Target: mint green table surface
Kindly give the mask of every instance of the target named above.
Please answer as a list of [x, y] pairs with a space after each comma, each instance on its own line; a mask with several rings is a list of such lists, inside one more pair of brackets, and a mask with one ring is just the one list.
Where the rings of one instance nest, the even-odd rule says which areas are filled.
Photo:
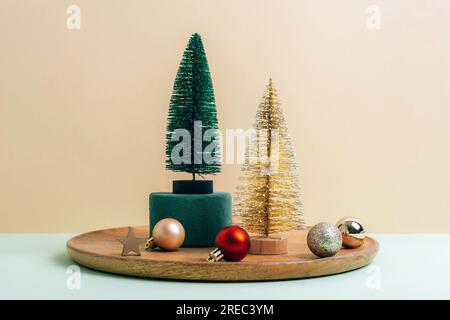
[[71, 275], [67, 273], [67, 268], [75, 264], [68, 256], [65, 249], [65, 243], [73, 235], [65, 234], [0, 234], [0, 299], [7, 299], [395, 299], [437, 299], [450, 298], [450, 235], [395, 235], [377, 234], [371, 235], [380, 242], [380, 251], [371, 265], [349, 273], [311, 279], [244, 283], [222, 283], [188, 282], [144, 279], [108, 274], [80, 267], [80, 289], [68, 289], [67, 282]]

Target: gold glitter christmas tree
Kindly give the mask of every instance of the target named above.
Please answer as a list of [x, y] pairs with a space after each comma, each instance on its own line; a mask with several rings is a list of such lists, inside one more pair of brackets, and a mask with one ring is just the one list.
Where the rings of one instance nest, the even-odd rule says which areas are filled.
[[294, 152], [284, 116], [271, 79], [270, 80], [258, 109], [253, 133], [250, 137], [242, 170], [241, 183], [238, 187], [235, 196], [234, 214], [235, 223], [239, 224], [254, 236], [267, 237], [295, 229], [301, 229], [305, 227], [302, 211], [302, 203], [300, 199], [300, 189], [298, 181], [297, 168]]

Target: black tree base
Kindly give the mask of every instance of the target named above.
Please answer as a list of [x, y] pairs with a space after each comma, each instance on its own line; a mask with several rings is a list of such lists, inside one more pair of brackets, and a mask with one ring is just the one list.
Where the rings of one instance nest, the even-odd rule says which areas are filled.
[[208, 194], [213, 193], [213, 180], [173, 180], [173, 194]]

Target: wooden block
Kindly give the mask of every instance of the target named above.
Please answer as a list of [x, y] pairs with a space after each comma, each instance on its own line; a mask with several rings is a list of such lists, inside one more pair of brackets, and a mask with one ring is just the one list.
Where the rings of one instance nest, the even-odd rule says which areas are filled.
[[286, 236], [274, 236], [267, 238], [251, 238], [251, 246], [249, 252], [250, 254], [265, 255], [273, 255], [286, 254], [288, 251], [288, 240]]

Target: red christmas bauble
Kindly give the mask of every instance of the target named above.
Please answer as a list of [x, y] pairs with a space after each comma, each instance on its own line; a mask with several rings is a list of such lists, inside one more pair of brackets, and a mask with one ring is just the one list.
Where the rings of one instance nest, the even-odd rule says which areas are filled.
[[248, 253], [250, 246], [250, 238], [247, 232], [242, 228], [238, 226], [230, 226], [221, 230], [217, 235], [215, 240], [215, 244], [217, 248], [221, 251], [225, 259], [229, 261], [239, 261], [243, 259]]

